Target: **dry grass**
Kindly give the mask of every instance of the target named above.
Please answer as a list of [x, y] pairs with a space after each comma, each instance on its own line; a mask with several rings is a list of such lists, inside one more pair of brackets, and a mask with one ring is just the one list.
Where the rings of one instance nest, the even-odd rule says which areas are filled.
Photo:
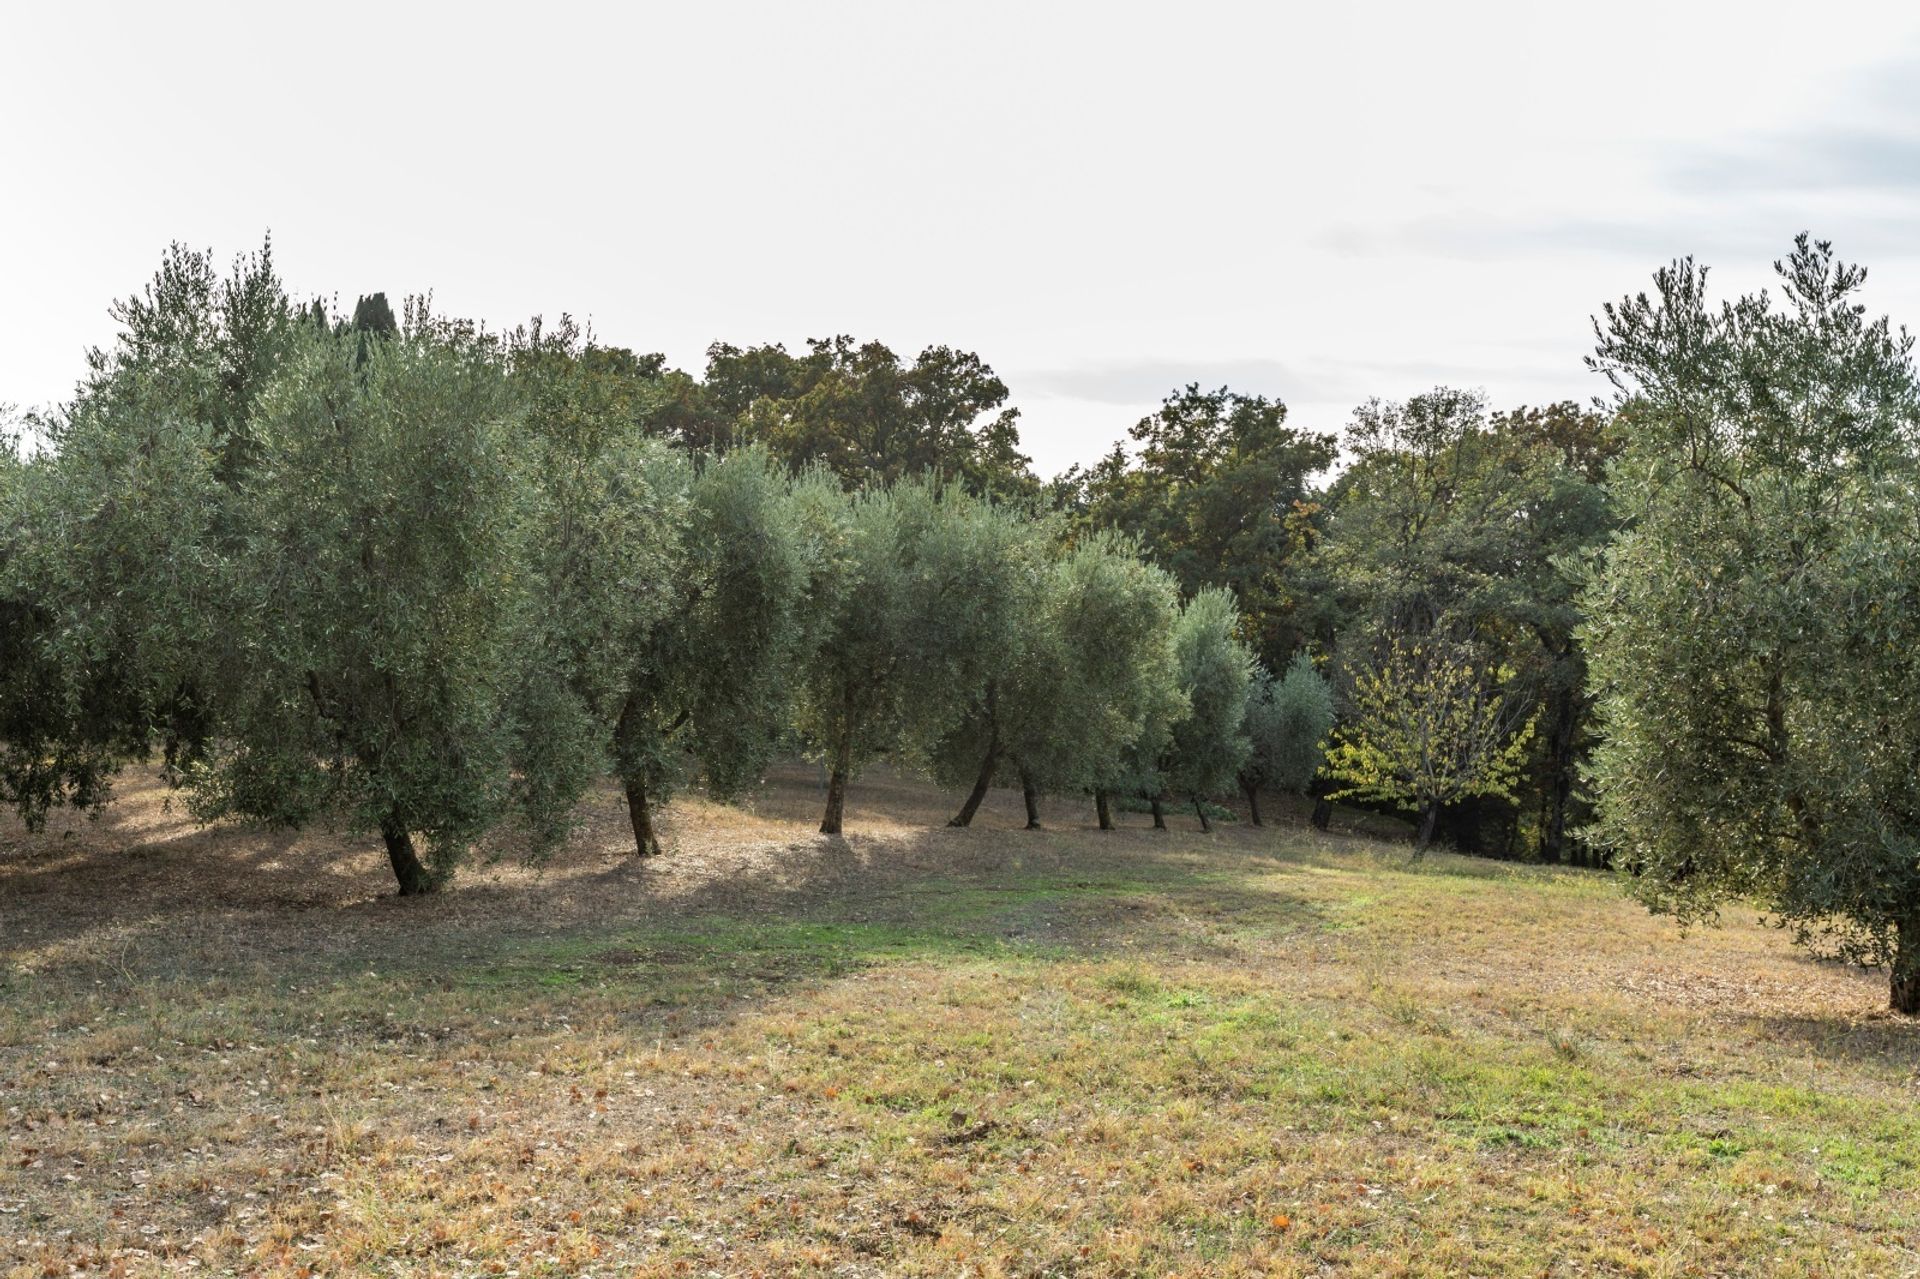
[[1048, 832], [1020, 832], [1017, 796], [995, 795], [973, 831], [940, 828], [952, 797], [884, 776], [855, 788], [848, 840], [815, 836], [818, 778], [793, 767], [740, 812], [686, 799], [669, 810], [667, 858], [630, 860], [623, 812], [604, 795], [568, 852], [545, 869], [477, 868], [436, 900], [395, 900], [379, 853], [341, 836], [195, 830], [141, 777], [101, 821], [0, 837], [0, 1274], [777, 1275], [1920, 1275], [1920, 1026], [1883, 1016], [1881, 978], [1804, 960], [1776, 933], [1744, 920], [1682, 940], [1599, 877], [1435, 856], [1422, 865], [1358, 836], [1243, 827], [1095, 832], [1088, 812], [1055, 803]]

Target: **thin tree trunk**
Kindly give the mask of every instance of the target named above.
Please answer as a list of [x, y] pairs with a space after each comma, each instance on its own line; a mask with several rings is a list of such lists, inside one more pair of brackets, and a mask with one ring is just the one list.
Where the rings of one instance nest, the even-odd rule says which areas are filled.
[[952, 827], [968, 827], [989, 790], [999, 757], [999, 747], [996, 739], [990, 744], [975, 784], [960, 810], [947, 824]]
[[828, 776], [828, 809], [820, 821], [820, 834], [825, 835], [837, 835], [841, 830], [841, 820], [847, 816], [847, 775], [852, 769], [852, 746], [842, 740], [838, 750], [833, 752], [833, 771]]
[[1422, 855], [1432, 843], [1438, 821], [1440, 806], [1437, 801], [1429, 801], [1421, 812], [1415, 838], [1415, 856]]
[[1154, 795], [1149, 797], [1154, 829], [1163, 831], [1167, 829], [1164, 818], [1164, 814], [1160, 795]]
[[1096, 791], [1094, 796], [1099, 830], [1110, 831], [1114, 829], [1111, 815], [1108, 791], [1101, 789]]
[[1211, 826], [1200, 797], [1196, 793], [1192, 798], [1193, 808], [1199, 820], [1202, 832], [1211, 833]]
[[1307, 793], [1312, 797], [1314, 804], [1310, 818], [1310, 822], [1314, 828], [1324, 832], [1329, 829], [1334, 805], [1327, 795], [1333, 788], [1331, 783], [1323, 777], [1316, 777], [1310, 782]]
[[1031, 830], [1041, 829], [1038, 804], [1038, 793], [1034, 782], [1027, 770], [1023, 767], [1020, 774], [1027, 817], [1026, 829]]
[[1243, 789], [1248, 805], [1251, 825], [1258, 827], [1263, 825], [1258, 799], [1257, 787], [1250, 785], [1244, 785]]
[[1890, 979], [1889, 1006], [1892, 1011], [1910, 1015], [1920, 1014], [1920, 915], [1915, 915], [1898, 926], [1895, 957]]
[[623, 778], [631, 825], [635, 841], [636, 855], [643, 857], [660, 855], [661, 847], [653, 825], [649, 798], [646, 792], [644, 781], [637, 774]]
[[434, 885], [433, 877], [417, 856], [410, 833], [403, 818], [395, 810], [382, 819], [380, 828], [401, 896], [419, 895], [431, 891]]

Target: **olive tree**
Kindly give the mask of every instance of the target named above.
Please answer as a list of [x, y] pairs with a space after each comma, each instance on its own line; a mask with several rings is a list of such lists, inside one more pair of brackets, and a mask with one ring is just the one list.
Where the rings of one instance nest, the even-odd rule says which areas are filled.
[[1856, 299], [1866, 273], [1802, 236], [1778, 270], [1781, 303], [1762, 293], [1710, 306], [1704, 269], [1685, 259], [1656, 274], [1654, 290], [1605, 309], [1594, 363], [1617, 387], [1629, 445], [1613, 476], [1626, 527], [1595, 568], [1583, 598], [1603, 742], [1593, 758], [1599, 817], [1596, 833], [1649, 907], [1688, 920], [1710, 919], [1725, 901], [1757, 900], [1824, 954], [1889, 966], [1891, 1007], [1920, 1013], [1920, 625], [1920, 408], [1908, 335], [1866, 315]]
[[0, 561], [0, 802], [13, 806], [30, 829], [39, 829], [50, 809], [63, 804], [92, 808], [104, 801], [118, 759], [143, 747], [145, 715], [118, 694], [132, 692], [116, 678], [90, 678], [84, 645], [75, 645], [71, 613], [62, 627], [53, 610], [56, 584], [64, 597], [75, 593], [76, 583], [60, 569], [74, 567], [67, 554], [74, 542], [50, 543], [45, 518], [61, 509], [46, 500], [52, 455], [26, 456], [8, 421], [0, 426]]
[[263, 395], [249, 432], [256, 453], [237, 503], [238, 552], [227, 563], [227, 625], [243, 654], [227, 696], [217, 748], [194, 775], [198, 811], [294, 825], [337, 814], [356, 828], [379, 830], [403, 896], [428, 891], [446, 877], [474, 839], [508, 812], [515, 735], [511, 712], [519, 635], [533, 577], [524, 569], [525, 482], [517, 466], [522, 406], [487, 343], [414, 312], [404, 333], [357, 346], [351, 335], [311, 335]]
[[87, 372], [70, 402], [30, 421], [36, 446], [29, 457], [7, 442], [0, 481], [0, 797], [36, 825], [54, 804], [102, 804], [118, 766], [163, 745], [169, 776], [203, 749], [213, 730], [221, 667], [232, 664], [219, 565], [235, 552], [231, 495], [253, 456], [248, 424], [256, 401], [298, 335], [295, 314], [274, 271], [270, 243], [221, 274], [209, 255], [174, 244], [144, 288], [107, 308], [120, 327], [110, 342], [87, 353]]
[[181, 416], [173, 390], [159, 375], [144, 371], [119, 377], [113, 395], [86, 400], [46, 424], [46, 446], [29, 459], [10, 459], [0, 511], [0, 637], [6, 648], [0, 703], [5, 797], [34, 825], [60, 802], [92, 807], [107, 799], [110, 780], [123, 762], [144, 757], [158, 739], [171, 765], [185, 762], [205, 740], [217, 653], [229, 642], [219, 568], [230, 550], [224, 531], [231, 495], [219, 481], [220, 439], [210, 424]]
[[1093, 793], [1101, 829], [1111, 829], [1110, 793], [1114, 770], [1123, 768], [1136, 745], [1157, 745], [1186, 704], [1178, 686], [1174, 641], [1178, 596], [1173, 577], [1146, 561], [1136, 543], [1114, 533], [1085, 535], [1055, 564], [1047, 594], [1057, 655], [1052, 672], [1036, 682], [1031, 703], [1035, 711], [1024, 726], [1019, 750], [1043, 791]]
[[973, 690], [977, 664], [987, 652], [993, 610], [978, 607], [973, 588], [1003, 554], [1003, 533], [991, 502], [928, 477], [853, 493], [833, 520], [815, 522], [824, 566], [816, 599], [817, 637], [799, 683], [797, 723], [830, 772], [821, 833], [841, 834], [847, 785], [868, 760], [901, 747], [921, 755], [955, 720]]
[[[681, 607], [689, 467], [684, 458], [650, 438], [634, 402], [645, 390], [621, 363], [604, 359], [565, 317], [551, 330], [537, 322], [512, 336], [507, 361], [526, 401], [525, 450], [528, 510], [527, 571], [540, 605], [522, 612], [523, 627], [514, 639], [515, 667], [512, 701], [521, 802], [539, 839], [557, 841], [569, 826], [579, 797], [614, 766], [616, 725], [633, 716], [629, 708], [657, 682], [646, 661]], [[643, 786], [631, 813], [640, 851], [655, 851]], [[636, 764], [621, 771], [631, 779], [640, 771]]]
[[1238, 778], [1254, 825], [1261, 824], [1258, 793], [1265, 788], [1303, 794], [1320, 769], [1335, 716], [1333, 690], [1306, 653], [1300, 653], [1291, 662], [1284, 677], [1276, 681], [1264, 667], [1257, 668], [1249, 684], [1245, 713], [1245, 730], [1250, 741], [1249, 757]]
[[1114, 793], [1158, 792], [1157, 764], [1174, 719], [1186, 710], [1187, 700], [1179, 685], [1174, 639], [1179, 616], [1177, 587], [1171, 575], [1145, 560], [1137, 543], [1116, 533], [1097, 532], [1082, 536], [1053, 565], [1045, 594], [1052, 661], [1039, 667], [1024, 705], [1033, 708], [1018, 732], [1019, 750], [1045, 791], [1093, 793], [1100, 829], [1112, 829], [1111, 798]]
[[859, 767], [898, 742], [913, 684], [908, 639], [910, 624], [903, 536], [895, 491], [879, 488], [858, 490], [836, 507], [817, 502], [812, 509], [827, 571], [814, 606], [820, 610], [818, 636], [801, 674], [795, 721], [829, 772], [821, 833], [835, 835], [842, 833], [846, 789]]
[[651, 805], [666, 800], [683, 778], [689, 756], [699, 763], [713, 795], [729, 798], [764, 770], [789, 722], [792, 683], [810, 631], [806, 611], [815, 582], [816, 559], [805, 523], [806, 492], [827, 483], [820, 475], [802, 478], [798, 495], [783, 466], [757, 446], [708, 461], [689, 488], [668, 609], [659, 621], [633, 631], [625, 656], [624, 694], [613, 727], [614, 754], [628, 802], [638, 853], [659, 852]]
[[1249, 650], [1234, 636], [1240, 619], [1232, 594], [1222, 589], [1208, 587], [1194, 596], [1182, 611], [1173, 636], [1178, 683], [1187, 700], [1186, 711], [1174, 719], [1160, 770], [1165, 790], [1188, 796], [1204, 831], [1210, 829], [1202, 798], [1232, 787], [1252, 748], [1243, 726], [1247, 692], [1255, 664]]
[[1153, 721], [1164, 724], [1177, 710], [1172, 648], [1177, 593], [1169, 576], [1143, 561], [1135, 544], [1113, 533], [1096, 532], [1065, 547], [1057, 522], [1012, 514], [1014, 536], [991, 590], [1009, 604], [1007, 641], [986, 670], [982, 690], [935, 756], [937, 774], [953, 785], [972, 780], [972, 790], [951, 825], [967, 826], [994, 780], [1021, 785], [1030, 829], [1038, 829], [1040, 794], [1094, 791], [1105, 829], [1112, 825], [1104, 787], [1127, 749]]
[[1013, 507], [986, 507], [979, 518], [966, 524], [980, 541], [973, 554], [979, 567], [968, 602], [969, 648], [957, 653], [965, 691], [954, 723], [944, 727], [927, 753], [934, 776], [945, 784], [972, 786], [950, 826], [968, 827], [995, 779], [1007, 775], [1023, 786], [1030, 828], [1038, 828], [1037, 785], [1031, 748], [1038, 723], [1048, 718], [1047, 700], [1063, 670], [1061, 644], [1048, 591], [1060, 531], [1056, 521], [1033, 518]]

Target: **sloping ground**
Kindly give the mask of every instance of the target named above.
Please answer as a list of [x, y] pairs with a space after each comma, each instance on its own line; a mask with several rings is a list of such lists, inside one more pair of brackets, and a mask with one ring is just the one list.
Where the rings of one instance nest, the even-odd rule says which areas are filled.
[[740, 812], [686, 799], [668, 812], [666, 858], [628, 858], [624, 814], [610, 793], [590, 808], [575, 844], [545, 869], [471, 869], [438, 899], [397, 901], [377, 850], [340, 835], [193, 829], [148, 778], [131, 778], [108, 815], [35, 835], [0, 829], [0, 1275], [203, 1273], [457, 1275], [1920, 1275], [1920, 1025], [1882, 1015], [1883, 977], [1814, 963], [1750, 919], [1682, 939], [1597, 877], [1438, 856], [1410, 866], [1402, 849], [1299, 827], [1148, 830], [1141, 816], [1103, 835], [1079, 809], [1053, 804], [1048, 831], [1021, 832], [1018, 796], [995, 795], [972, 831], [942, 827], [953, 797], [882, 775], [855, 788], [845, 841], [816, 836], [818, 778], [793, 767]]

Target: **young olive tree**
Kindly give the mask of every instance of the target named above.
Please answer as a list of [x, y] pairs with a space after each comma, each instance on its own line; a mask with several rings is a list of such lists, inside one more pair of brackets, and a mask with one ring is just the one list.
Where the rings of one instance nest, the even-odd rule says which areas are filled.
[[1022, 662], [1012, 668], [999, 719], [1003, 748], [1020, 763], [1017, 775], [1027, 796], [1030, 825], [1037, 825], [1035, 793], [1093, 792], [1101, 829], [1112, 829], [1110, 794], [1155, 789], [1142, 778], [1158, 758], [1173, 719], [1187, 707], [1178, 684], [1174, 640], [1178, 609], [1177, 588], [1169, 575], [1144, 560], [1136, 543], [1118, 534], [1095, 531], [1053, 555], [1046, 566], [1031, 627], [1033, 637]]
[[[638, 403], [648, 389], [621, 363], [581, 340], [577, 328], [566, 318], [549, 330], [539, 322], [512, 335], [508, 362], [526, 403], [526, 470], [528, 478], [528, 572], [540, 606], [523, 612], [512, 701], [520, 798], [538, 842], [555, 843], [568, 829], [579, 798], [613, 764], [615, 727], [632, 699], [634, 680], [652, 678], [636, 668], [677, 611], [690, 469], [683, 457], [648, 437]], [[652, 851], [644, 801], [633, 813], [643, 851]]]
[[75, 645], [71, 612], [62, 627], [52, 608], [73, 603], [77, 585], [66, 570], [78, 567], [67, 555], [74, 542], [49, 543], [47, 519], [62, 510], [47, 495], [53, 455], [25, 456], [7, 422], [0, 427], [0, 574], [0, 802], [12, 806], [31, 830], [40, 828], [51, 808], [64, 804], [91, 809], [104, 802], [116, 763], [144, 747], [147, 702], [118, 678], [128, 672], [86, 663], [85, 645]]
[[358, 346], [351, 335], [310, 336], [262, 398], [250, 432], [256, 453], [237, 505], [239, 549], [228, 564], [230, 612], [224, 619], [243, 651], [215, 752], [194, 776], [199, 811], [295, 825], [333, 814], [381, 833], [402, 895], [425, 893], [443, 880], [476, 837], [500, 820], [511, 803], [512, 695], [529, 586], [523, 551], [526, 488], [517, 467], [522, 405], [487, 344], [414, 313], [404, 333]]
[[1046, 682], [1059, 674], [1059, 640], [1047, 590], [1060, 529], [1054, 521], [1035, 519], [1012, 507], [986, 507], [977, 519], [963, 523], [980, 543], [970, 551], [979, 568], [969, 603], [970, 649], [956, 653], [966, 693], [957, 718], [929, 748], [929, 763], [935, 778], [947, 784], [972, 787], [950, 826], [968, 827], [995, 778], [1010, 776], [1021, 783], [1027, 802], [1029, 828], [1038, 828], [1037, 782], [1027, 755], [1036, 720], [1045, 715]]
[[46, 450], [10, 466], [0, 556], [7, 665], [0, 735], [5, 735], [5, 794], [34, 825], [57, 803], [92, 807], [106, 800], [111, 778], [123, 762], [144, 757], [157, 739], [166, 746], [169, 766], [189, 760], [206, 738], [215, 662], [228, 640], [220, 567], [231, 548], [226, 526], [232, 494], [218, 480], [219, 439], [209, 425], [177, 416], [172, 389], [145, 372], [121, 374], [112, 396], [83, 400], [49, 425]]
[[864, 489], [850, 496], [836, 521], [820, 523], [818, 537], [827, 572], [822, 575], [817, 638], [800, 682], [798, 726], [830, 770], [822, 833], [842, 833], [846, 787], [862, 765], [879, 754], [905, 746], [922, 750], [956, 719], [983, 651], [983, 628], [992, 611], [975, 607], [973, 587], [1001, 550], [992, 504], [930, 479], [914, 479], [883, 489]]
[[1303, 794], [1319, 770], [1326, 753], [1326, 739], [1335, 719], [1333, 691], [1306, 653], [1296, 654], [1283, 679], [1276, 681], [1264, 667], [1257, 668], [1249, 685], [1244, 727], [1251, 744], [1248, 760], [1238, 776], [1253, 824], [1261, 825], [1258, 797], [1262, 788]]
[[1353, 672], [1352, 714], [1337, 732], [1326, 760], [1328, 771], [1344, 788], [1331, 796], [1390, 803], [1417, 814], [1416, 853], [1423, 853], [1432, 841], [1441, 806], [1473, 795], [1511, 799], [1534, 729], [1534, 718], [1510, 705], [1499, 689], [1511, 672], [1478, 662], [1469, 645], [1432, 635], [1419, 640], [1390, 637], [1376, 661]]
[[1685, 259], [1656, 274], [1654, 290], [1605, 309], [1595, 365], [1617, 385], [1629, 442], [1614, 482], [1627, 530], [1607, 549], [1583, 596], [1603, 741], [1594, 758], [1600, 837], [1650, 908], [1688, 920], [1712, 919], [1720, 903], [1757, 899], [1817, 950], [1849, 960], [1887, 965], [1893, 1009], [1920, 1014], [1920, 637], [1920, 407], [1908, 335], [1867, 317], [1856, 296], [1866, 274], [1803, 236], [1778, 270], [1784, 306], [1759, 293], [1715, 308], [1708, 303], [1704, 269]]
[[1242, 723], [1254, 664], [1252, 655], [1234, 635], [1240, 619], [1231, 593], [1212, 587], [1199, 592], [1182, 611], [1173, 637], [1179, 685], [1187, 697], [1187, 711], [1174, 720], [1160, 770], [1165, 790], [1189, 796], [1204, 832], [1211, 829], [1202, 798], [1232, 787], [1252, 748]]
[[820, 476], [800, 480], [801, 497], [781, 464], [760, 447], [748, 447], [707, 463], [690, 485], [670, 607], [658, 622], [636, 631], [626, 656], [624, 694], [613, 729], [614, 758], [625, 789], [638, 852], [644, 856], [661, 851], [651, 812], [681, 782], [689, 755], [700, 764], [713, 794], [730, 798], [764, 770], [788, 722], [792, 679], [809, 635], [806, 609], [815, 581], [815, 556], [804, 517], [805, 489], [826, 483]]
[[273, 268], [270, 243], [222, 276], [209, 256], [175, 244], [145, 288], [108, 308], [120, 327], [111, 343], [88, 352], [88, 371], [69, 404], [32, 422], [39, 445], [26, 457], [7, 441], [0, 494], [0, 797], [36, 825], [55, 804], [102, 804], [118, 766], [162, 744], [170, 771], [197, 756], [213, 730], [220, 666], [231, 658], [218, 565], [235, 550], [230, 501], [251, 457], [248, 422], [257, 398], [295, 339], [295, 317]]

